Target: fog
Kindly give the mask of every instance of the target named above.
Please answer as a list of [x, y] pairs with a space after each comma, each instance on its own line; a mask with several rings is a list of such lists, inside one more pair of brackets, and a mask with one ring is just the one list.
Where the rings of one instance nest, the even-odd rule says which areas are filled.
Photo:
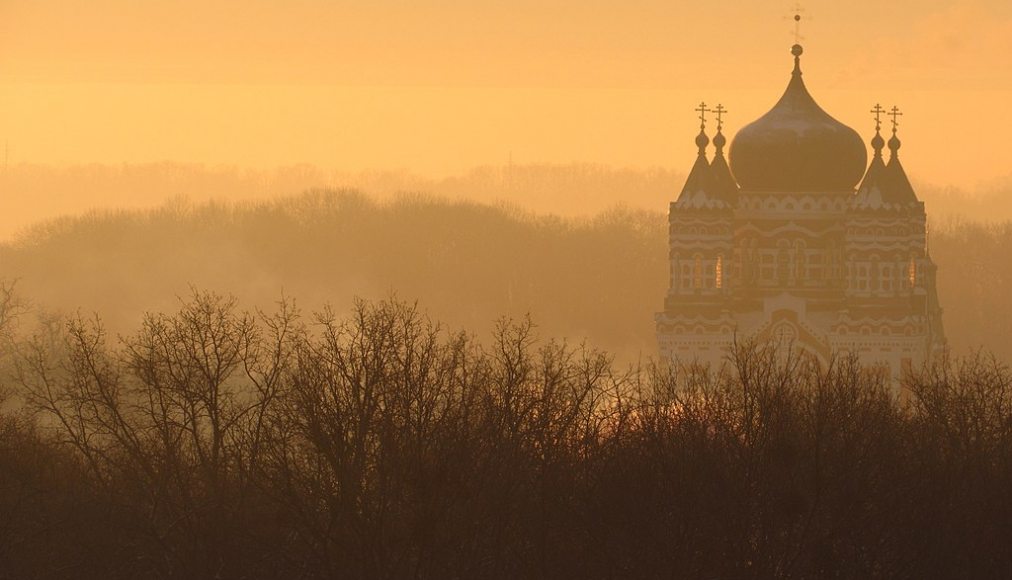
[[[510, 205], [529, 212], [567, 217], [587, 218], [617, 207], [664, 213], [685, 179], [685, 169], [622, 167], [585, 163], [518, 163], [477, 166], [458, 174], [438, 178], [424, 177], [404, 169], [394, 169], [351, 172], [327, 171], [314, 165], [304, 164], [265, 169], [170, 162], [109, 165], [97, 163], [67, 166], [15, 164], [0, 172], [0, 241], [10, 241], [33, 225], [96, 211], [157, 208], [167, 204], [198, 204], [208, 201], [224, 203], [268, 201], [297, 195], [311, 189], [355, 190], [375, 200], [389, 200], [404, 194], [418, 194], [456, 201]], [[974, 187], [934, 184], [913, 176], [919, 197], [925, 201], [930, 221], [938, 225], [960, 220], [998, 222], [1012, 219], [1012, 178], [995, 179]]]
[[[378, 299], [394, 296], [417, 303], [429, 314], [454, 328], [484, 336], [499, 317], [531, 315], [545, 335], [587, 342], [631, 362], [657, 355], [652, 314], [660, 309], [667, 286], [667, 221], [663, 212], [644, 208], [648, 199], [583, 216], [563, 216], [530, 211], [517, 204], [486, 203], [421, 194], [396, 194], [382, 199], [355, 191], [320, 190], [299, 195], [249, 202], [205, 202], [178, 200], [150, 209], [103, 211], [39, 223], [0, 247], [5, 277], [19, 280], [19, 288], [40, 314], [98, 313], [115, 333], [133, 329], [145, 312], [170, 310], [195, 287], [238, 296], [244, 303], [268, 309], [285, 295], [312, 309], [329, 304], [340, 312], [350, 308], [355, 297]], [[1006, 334], [1012, 325], [1012, 307], [1006, 297], [1012, 264], [1002, 256], [1012, 237], [1012, 221], [979, 221], [953, 216], [932, 221], [929, 251], [938, 265], [938, 286], [949, 343], [957, 354], [981, 347], [1012, 358]], [[528, 167], [515, 170], [516, 188], [535, 178], [546, 180], [531, 191], [554, 188], [575, 193], [591, 180], [598, 184], [588, 197], [588, 208], [606, 203], [602, 191], [619, 185], [629, 174], [593, 168]], [[502, 194], [502, 172], [482, 170], [459, 182], [447, 181], [443, 186], [464, 188], [469, 183], [500, 183], [485, 190]], [[670, 177], [647, 172], [629, 181], [645, 190]], [[967, 209], [956, 194], [940, 192], [935, 205], [949, 203], [952, 210]], [[544, 196], [517, 194], [513, 199], [535, 199]]]

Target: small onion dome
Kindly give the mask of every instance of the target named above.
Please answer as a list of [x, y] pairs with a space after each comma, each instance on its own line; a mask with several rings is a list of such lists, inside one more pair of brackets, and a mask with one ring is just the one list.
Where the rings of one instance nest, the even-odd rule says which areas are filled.
[[885, 142], [880, 133], [876, 131], [876, 134], [873, 138], [871, 142], [873, 149], [878, 157], [881, 157], [881, 151], [885, 145]]
[[864, 174], [867, 160], [867, 152], [859, 134], [851, 128], [835, 120], [817, 104], [806, 89], [800, 68], [801, 45], [795, 45], [792, 49], [795, 59], [795, 68], [785, 93], [770, 111], [738, 132], [730, 147], [730, 168], [742, 190], [797, 192], [825, 192], [852, 191]]
[[895, 133], [894, 133], [888, 142], [888, 146], [892, 155], [894, 158], [901, 146], [901, 142], [898, 138]]
[[702, 129], [695, 139], [695, 143], [699, 150], [699, 155], [705, 155], [705, 148], [710, 142], [708, 137]]

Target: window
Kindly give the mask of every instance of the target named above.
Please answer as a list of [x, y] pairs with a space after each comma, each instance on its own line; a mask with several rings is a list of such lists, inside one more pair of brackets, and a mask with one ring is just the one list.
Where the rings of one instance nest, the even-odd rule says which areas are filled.
[[805, 278], [806, 270], [807, 251], [804, 241], [800, 240], [795, 240], [794, 245], [794, 258], [795, 262], [793, 272], [793, 276], [797, 282], [801, 282]]
[[908, 267], [908, 280], [910, 288], [914, 288], [916, 284], [916, 276], [917, 275], [915, 258], [911, 257]]
[[765, 281], [773, 280], [774, 276], [774, 269], [773, 265], [774, 259], [773, 255], [767, 251], [761, 251], [760, 258], [760, 278]]
[[720, 290], [723, 286], [723, 264], [722, 255], [718, 255], [716, 263], [715, 274], [715, 287]]
[[784, 249], [780, 249], [777, 253], [777, 275], [781, 285], [786, 285], [790, 275], [790, 259], [788, 250]]
[[702, 288], [702, 261], [701, 256], [697, 254], [694, 258], [693, 277], [693, 287], [697, 289]]

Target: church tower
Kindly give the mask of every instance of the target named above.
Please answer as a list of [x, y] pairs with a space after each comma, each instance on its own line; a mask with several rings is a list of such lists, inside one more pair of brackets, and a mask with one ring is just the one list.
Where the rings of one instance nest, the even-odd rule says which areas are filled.
[[[696, 140], [698, 155], [679, 198], [671, 204], [669, 217], [670, 285], [662, 311], [656, 315], [658, 342], [663, 358], [721, 365], [733, 340], [754, 337], [773, 340], [810, 353], [825, 361], [836, 354], [856, 353], [865, 364], [886, 364], [895, 377], [926, 360], [945, 345], [934, 278], [936, 272], [927, 250], [926, 216], [899, 160], [898, 108], [891, 109], [893, 136], [886, 144], [880, 133], [883, 107], [874, 107], [875, 131], [871, 164], [859, 133], [830, 116], [814, 101], [801, 77], [802, 46], [791, 47], [795, 65], [784, 94], [768, 113], [739, 130], [730, 147], [729, 162], [724, 159], [723, 107], [718, 105], [713, 159], [707, 162], [706, 105], [700, 104], [701, 131]], [[887, 144], [890, 151], [888, 162], [881, 151]]]
[[722, 133], [722, 116], [725, 111], [722, 105], [717, 105], [717, 131], [713, 141], [716, 151], [712, 163], [707, 160], [706, 149], [710, 142], [705, 132], [706, 113], [711, 112], [704, 102], [699, 105], [700, 132], [696, 139], [698, 151], [697, 157], [679, 197], [670, 207], [669, 222], [670, 264], [670, 289], [665, 301], [665, 309], [681, 309], [692, 315], [680, 318], [677, 332], [705, 333], [709, 327], [717, 326], [719, 331], [728, 332], [733, 328], [734, 320], [730, 312], [728, 279], [726, 271], [732, 254], [734, 209], [737, 204], [738, 189], [722, 152], [727, 140]]

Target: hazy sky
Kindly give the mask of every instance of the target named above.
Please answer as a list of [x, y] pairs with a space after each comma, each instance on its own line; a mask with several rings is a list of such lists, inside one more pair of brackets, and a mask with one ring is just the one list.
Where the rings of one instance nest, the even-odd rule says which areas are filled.
[[[694, 106], [700, 99], [727, 106], [729, 134], [764, 112], [779, 98], [791, 71], [792, 2], [776, 0], [713, 3], [672, 0], [471, 0], [142, 0], [0, 0], [0, 138], [8, 143], [11, 163], [111, 163], [171, 160], [261, 167], [307, 162], [334, 169], [403, 168], [429, 175], [455, 173], [476, 165], [515, 162], [597, 162], [620, 166], [660, 166], [689, 169], [693, 156]], [[871, 138], [868, 110], [876, 102], [903, 108], [904, 161], [910, 173], [929, 181], [969, 186], [1011, 174], [1006, 138], [1012, 131], [1012, 4], [1007, 0], [855, 0], [804, 2], [804, 76], [813, 95], [829, 112]]]

